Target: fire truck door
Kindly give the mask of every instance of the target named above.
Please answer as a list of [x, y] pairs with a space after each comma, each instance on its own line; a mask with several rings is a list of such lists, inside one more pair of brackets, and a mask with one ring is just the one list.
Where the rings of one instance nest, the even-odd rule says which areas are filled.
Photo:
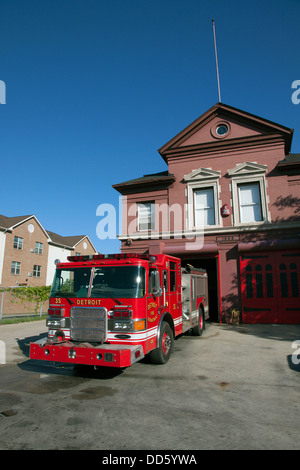
[[147, 325], [148, 335], [152, 336], [151, 329], [155, 327], [159, 321], [159, 317], [160, 307], [163, 301], [163, 295], [161, 291], [161, 295], [154, 295], [154, 286], [153, 275], [150, 274], [157, 270], [151, 269], [149, 271], [148, 288], [147, 303], [146, 307], [147, 311]]
[[179, 268], [178, 263], [170, 262], [169, 277], [169, 300], [168, 311], [172, 316], [174, 321], [175, 327], [175, 331], [181, 322], [182, 316], [181, 318], [180, 308], [181, 296], [178, 295], [178, 291], [180, 287], [180, 280], [178, 276]]
[[162, 311], [167, 311], [169, 307], [169, 289], [168, 272], [167, 270], [163, 270], [162, 277], [163, 299], [162, 297], [161, 307]]
[[190, 274], [184, 274], [181, 279], [182, 293], [182, 326], [183, 332], [190, 328], [191, 324], [191, 286], [192, 278]]

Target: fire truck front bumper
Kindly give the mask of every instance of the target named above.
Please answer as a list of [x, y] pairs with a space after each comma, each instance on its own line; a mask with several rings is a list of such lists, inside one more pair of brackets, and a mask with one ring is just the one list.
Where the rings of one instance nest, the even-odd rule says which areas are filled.
[[40, 341], [30, 344], [30, 358], [32, 359], [66, 363], [81, 364], [85, 365], [102, 366], [121, 368], [130, 366], [144, 357], [143, 349], [141, 345], [134, 345], [104, 344], [98, 347], [94, 347], [87, 343], [74, 344], [69, 341], [55, 344], [47, 344], [44, 339], [44, 343]]

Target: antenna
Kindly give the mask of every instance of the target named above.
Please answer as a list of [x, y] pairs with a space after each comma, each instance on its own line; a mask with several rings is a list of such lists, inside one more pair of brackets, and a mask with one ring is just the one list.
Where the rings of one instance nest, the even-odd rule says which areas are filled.
[[218, 65], [217, 50], [216, 39], [215, 26], [214, 19], [212, 19], [213, 26], [214, 40], [215, 54], [216, 64], [217, 78], [218, 88], [219, 102], [221, 102], [221, 96], [220, 87], [219, 74]]

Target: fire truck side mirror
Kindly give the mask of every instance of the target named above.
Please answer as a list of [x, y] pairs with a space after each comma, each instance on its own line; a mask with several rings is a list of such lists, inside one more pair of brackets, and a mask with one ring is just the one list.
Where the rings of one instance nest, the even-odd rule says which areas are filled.
[[154, 296], [159, 297], [162, 295], [162, 289], [160, 284], [159, 273], [158, 271], [153, 271], [152, 270], [151, 275], [152, 293]]

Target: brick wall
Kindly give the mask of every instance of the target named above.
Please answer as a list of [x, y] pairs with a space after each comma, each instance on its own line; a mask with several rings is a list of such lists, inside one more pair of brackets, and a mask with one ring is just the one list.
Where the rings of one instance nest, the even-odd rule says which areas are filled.
[[[6, 234], [5, 251], [3, 265], [2, 279], [1, 286], [14, 286], [22, 284], [36, 286], [46, 285], [46, 275], [48, 252], [48, 246], [46, 234], [34, 218], [32, 218], [22, 223], [13, 229], [12, 233], [7, 232]], [[13, 261], [20, 262], [20, 274], [13, 274], [11, 271]], [[19, 237], [23, 239], [23, 244], [21, 249], [14, 248], [14, 240], [15, 236]], [[36, 245], [36, 241], [43, 244], [42, 254], [34, 252]], [[40, 276], [33, 276], [34, 265], [40, 266]]]
[[[34, 313], [35, 303], [27, 303], [21, 304], [12, 302], [13, 298], [10, 292], [5, 291], [1, 291], [0, 287], [0, 316], [2, 311], [2, 316], [7, 315], [30, 314]], [[43, 314], [47, 313], [48, 308], [49, 304], [49, 301], [45, 301], [42, 306], [42, 312]], [[40, 314], [40, 309], [38, 309], [38, 314]]]

